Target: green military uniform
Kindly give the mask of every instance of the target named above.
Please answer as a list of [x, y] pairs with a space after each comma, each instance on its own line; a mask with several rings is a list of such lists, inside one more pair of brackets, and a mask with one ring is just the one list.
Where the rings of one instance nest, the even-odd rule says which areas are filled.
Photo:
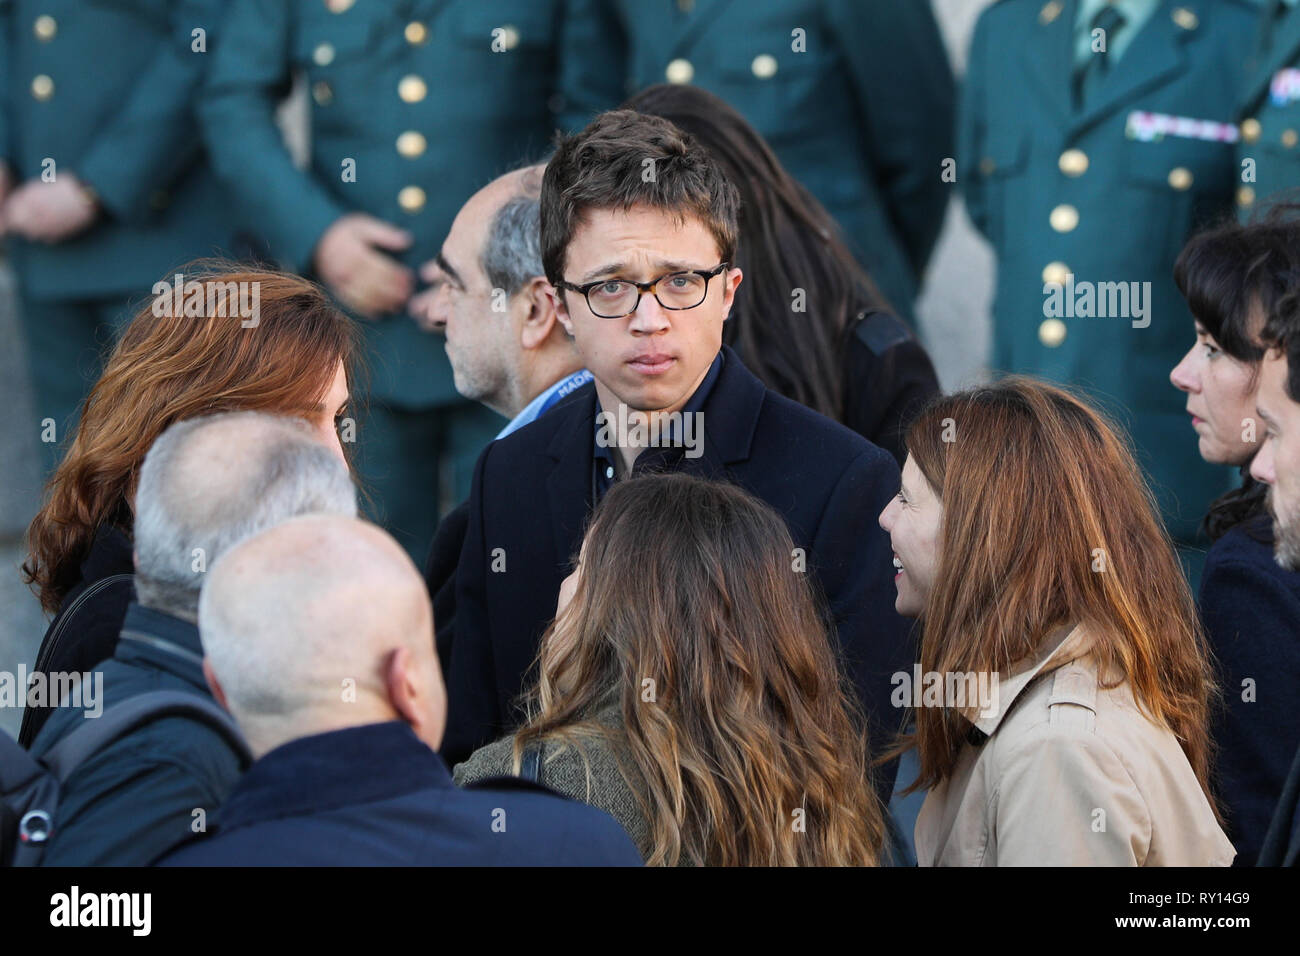
[[[1300, 12], [1296, 0], [1261, 0], [1264, 4], [1259, 42], [1250, 61], [1240, 108], [1239, 168], [1243, 175], [1238, 191], [1238, 204], [1244, 220], [1262, 210], [1269, 198], [1283, 198], [1280, 193], [1300, 187]], [[1294, 202], [1300, 195], [1287, 197]]]
[[[231, 250], [232, 218], [194, 132], [193, 102], [209, 55], [194, 47], [214, 48], [222, 0], [120, 0], [114, 3], [89, 3], [84, 0], [0, 0], [0, 163], [8, 165], [16, 181], [40, 179], [47, 170], [72, 173], [96, 192], [104, 213], [81, 235], [50, 245], [11, 239], [9, 246], [16, 275], [20, 320], [29, 351], [37, 420], [54, 419], [60, 446], [85, 392], [98, 376], [100, 351], [111, 340], [111, 326], [129, 317], [128, 302], [147, 296], [156, 281], [189, 259]], [[48, 468], [56, 462], [57, 445], [46, 443]], [[206, 31], [196, 45], [195, 29]]]
[[[205, 134], [220, 175], [256, 218], [277, 256], [297, 271], [310, 272], [314, 247], [329, 225], [347, 212], [361, 211], [411, 231], [415, 243], [398, 257], [413, 269], [436, 255], [460, 206], [480, 187], [518, 163], [545, 154], [554, 128], [555, 46], [561, 11], [559, 0], [512, 0], [487, 4], [467, 0], [232, 0], [225, 27], [229, 40], [214, 59], [202, 107]], [[439, 515], [467, 493], [475, 458], [504, 422], [497, 415], [457, 395], [441, 337], [422, 333], [409, 316], [397, 315], [362, 324], [368, 348], [370, 412], [358, 429], [361, 474], [382, 507], [381, 520], [421, 562]], [[310, 96], [311, 150], [307, 169], [296, 169], [272, 117], [294, 73], [304, 74]], [[355, 160], [355, 182], [344, 176], [346, 161]]]
[[[1206, 505], [1230, 484], [1228, 470], [1201, 461], [1182, 394], [1171, 386], [1168, 374], [1192, 341], [1192, 319], [1172, 279], [1172, 265], [1191, 232], [1231, 210], [1237, 182], [1234, 145], [1235, 92], [1255, 33], [1257, 10], [1245, 0], [1127, 0], [1115, 5], [1129, 23], [1107, 30], [1111, 55], [1123, 37], [1120, 59], [1101, 66], [1090, 57], [1092, 15], [1103, 5], [1066, 0], [1004, 0], [985, 11], [976, 25], [961, 109], [959, 174], [972, 220], [998, 255], [992, 365], [996, 370], [1032, 374], [1084, 388], [1129, 429], [1171, 532], [1178, 541], [1192, 542]], [[1146, 301], [1143, 318], [1131, 298], [1126, 314], [1118, 289], [1101, 283], [1120, 283]], [[1066, 314], [1059, 314], [1065, 297], [1074, 302]]]
[[567, 20], [562, 58], [565, 127], [583, 127], [596, 112], [616, 106], [630, 94], [657, 82], [694, 83], [722, 97], [742, 114], [769, 143], [789, 172], [815, 195], [842, 227], [852, 247], [896, 310], [909, 316], [923, 272], [941, 227], [948, 198], [940, 180], [942, 160], [953, 155], [954, 80], [929, 3], [905, 0], [580, 0]]

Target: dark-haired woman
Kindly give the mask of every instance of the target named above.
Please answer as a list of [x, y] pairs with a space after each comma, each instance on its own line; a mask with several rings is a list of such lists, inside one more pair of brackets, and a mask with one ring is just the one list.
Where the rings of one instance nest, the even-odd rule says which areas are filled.
[[744, 275], [722, 337], [768, 387], [850, 427], [902, 461], [901, 436], [910, 415], [939, 388], [931, 360], [906, 324], [892, 313], [843, 240], [833, 219], [813, 196], [785, 170], [763, 138], [737, 111], [717, 96], [695, 86], [662, 84], [645, 89], [626, 104], [627, 108], [666, 119], [691, 136], [711, 153], [741, 195], [737, 262]]
[[[355, 328], [319, 287], [300, 277], [275, 272], [243, 271], [229, 264], [205, 262], [187, 268], [176, 309], [172, 284], [145, 304], [123, 332], [81, 410], [80, 419], [64, 457], [47, 484], [44, 503], [27, 532], [28, 556], [23, 569], [45, 612], [55, 615], [40, 646], [35, 671], [84, 673], [113, 654], [128, 604], [132, 599], [132, 502], [141, 463], [154, 440], [175, 421], [220, 411], [261, 410], [303, 418], [339, 456], [346, 459], [336, 426], [348, 403], [356, 358]], [[25, 708], [19, 741], [29, 747], [56, 702]], [[185, 314], [184, 304], [203, 301], [202, 315]], [[256, 303], [256, 322], [244, 317]]]
[[522, 775], [608, 812], [626, 828], [649, 865], [875, 865], [885, 831], [868, 774], [865, 735], [805, 574], [792, 570], [790, 533], [778, 513], [734, 484], [668, 473], [618, 481], [595, 510], [575, 571], [561, 585], [556, 618], [541, 641], [537, 681], [528, 698], [530, 720], [517, 733], [478, 750], [454, 771], [458, 784], [503, 774]]
[[1196, 342], [1171, 373], [1171, 382], [1187, 394], [1187, 408], [1203, 459], [1240, 468], [1242, 484], [1211, 503], [1203, 528], [1213, 541], [1200, 583], [1199, 606], [1224, 690], [1223, 705], [1213, 715], [1212, 729], [1218, 748], [1216, 783], [1240, 866], [1254, 864], [1300, 739], [1300, 712], [1294, 705], [1295, 688], [1300, 687], [1300, 573], [1284, 570], [1274, 559], [1272, 523], [1265, 502], [1267, 487], [1250, 477], [1249, 467], [1263, 437], [1264, 425], [1256, 419], [1255, 397], [1264, 350], [1255, 339], [1282, 294], [1300, 283], [1300, 225], [1276, 218], [1249, 225], [1230, 223], [1195, 236], [1180, 253], [1174, 275], [1195, 319]]

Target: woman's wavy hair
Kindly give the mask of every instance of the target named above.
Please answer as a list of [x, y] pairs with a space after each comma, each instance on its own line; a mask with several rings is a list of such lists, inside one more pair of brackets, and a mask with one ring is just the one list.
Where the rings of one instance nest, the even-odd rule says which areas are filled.
[[[723, 342], [734, 347], [745, 365], [773, 390], [836, 420], [844, 419], [842, 358], [851, 318], [864, 309], [887, 308], [886, 301], [851, 252], [836, 222], [817, 199], [785, 169], [764, 139], [731, 105], [712, 93], [691, 85], [659, 84], [643, 90], [625, 104], [625, 108], [667, 119], [708, 151], [740, 193], [739, 238], [734, 264], [745, 274], [723, 332]], [[806, 311], [797, 314], [791, 310], [791, 289], [807, 290]]]
[[[44, 504], [27, 530], [28, 557], [22, 569], [46, 612], [55, 612], [75, 580], [100, 526], [110, 523], [131, 534], [131, 500], [145, 454], [156, 438], [175, 421], [222, 411], [259, 410], [291, 415], [304, 415], [327, 393], [339, 362], [343, 361], [350, 389], [359, 373], [356, 328], [319, 286], [298, 276], [273, 271], [251, 270], [219, 260], [200, 260], [180, 269], [185, 282], [212, 283], [202, 288], [212, 291], [201, 316], [171, 315], [171, 275], [154, 287], [169, 291], [151, 296], [128, 324], [106, 360], [104, 371], [84, 401], [68, 450], [46, 486]], [[258, 283], [258, 306], [257, 324], [244, 327], [237, 298], [240, 283]]]
[[[1142, 712], [1174, 733], [1208, 797], [1212, 742], [1207, 731], [1207, 715], [1216, 691], [1207, 644], [1171, 539], [1158, 518], [1154, 499], [1121, 435], [1100, 413], [1064, 389], [1026, 377], [1015, 376], [935, 400], [921, 412], [905, 437], [908, 453], [943, 504], [935, 579], [922, 616], [921, 672], [1008, 674], [1013, 664], [1038, 655], [1045, 639], [1060, 627], [1082, 625], [1090, 637], [1100, 677], [1109, 687], [1127, 681]], [[954, 708], [922, 707], [915, 711], [920, 788], [934, 787], [949, 776], [970, 725]]]
[[[624, 778], [641, 803], [652, 833], [651, 865], [875, 865], [885, 836], [881, 812], [871, 786], [863, 727], [806, 574], [792, 569], [794, 546], [783, 520], [768, 506], [736, 486], [675, 473], [624, 480], [611, 488], [595, 512], [585, 539], [575, 596], [541, 641], [538, 682], [526, 698], [530, 719], [514, 739], [515, 772], [528, 742], [557, 737], [582, 751], [583, 739], [602, 738], [615, 742]], [[621, 710], [621, 727], [604, 726], [595, 716], [612, 706]]]
[[[1300, 224], [1295, 216], [1300, 206], [1274, 203], [1263, 217], [1244, 225], [1232, 219], [1196, 234], [1183, 248], [1174, 266], [1174, 278], [1194, 317], [1227, 355], [1252, 369], [1252, 385], [1266, 351], [1258, 339], [1266, 319], [1273, 314], [1288, 291], [1300, 285]], [[1243, 521], [1248, 534], [1268, 544], [1272, 541], [1271, 523], [1265, 506], [1266, 486], [1250, 477], [1248, 465], [1242, 469], [1242, 484], [1221, 495], [1210, 505], [1201, 527], [1211, 540], [1215, 540]]]

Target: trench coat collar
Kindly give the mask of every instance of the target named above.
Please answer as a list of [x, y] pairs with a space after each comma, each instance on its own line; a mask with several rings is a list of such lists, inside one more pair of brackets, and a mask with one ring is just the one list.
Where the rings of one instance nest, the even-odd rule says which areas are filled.
[[967, 719], [978, 715], [971, 723], [985, 737], [992, 736], [1010, 711], [1019, 695], [1038, 677], [1088, 653], [1092, 643], [1086, 631], [1080, 626], [1065, 625], [1052, 632], [1036, 653], [1013, 664], [1008, 670], [1010, 676], [998, 679], [997, 709], [989, 716], [978, 716], [982, 712], [977, 708], [966, 712]]

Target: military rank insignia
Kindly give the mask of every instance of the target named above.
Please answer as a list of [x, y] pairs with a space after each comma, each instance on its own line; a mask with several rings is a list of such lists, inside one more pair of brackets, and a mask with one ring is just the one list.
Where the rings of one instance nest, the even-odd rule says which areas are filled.
[[1300, 98], [1300, 69], [1290, 68], [1280, 69], [1274, 76], [1270, 84], [1270, 100], [1276, 106], [1284, 106], [1293, 101]]
[[1128, 116], [1125, 134], [1127, 138], [1145, 142], [1160, 141], [1166, 136], [1214, 142], [1235, 143], [1239, 137], [1239, 129], [1235, 124], [1145, 111], [1133, 111]]

